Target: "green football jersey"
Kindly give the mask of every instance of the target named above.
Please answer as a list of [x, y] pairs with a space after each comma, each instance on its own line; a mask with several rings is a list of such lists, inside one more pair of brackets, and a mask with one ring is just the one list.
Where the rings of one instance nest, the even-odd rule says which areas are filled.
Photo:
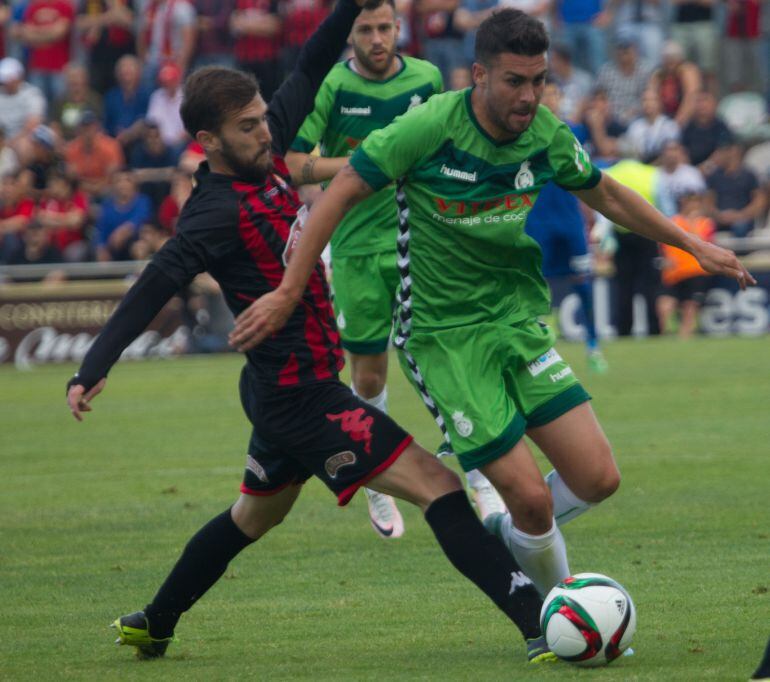
[[[385, 81], [368, 80], [352, 69], [351, 60], [337, 64], [327, 75], [316, 96], [314, 110], [305, 120], [290, 149], [309, 154], [319, 143], [323, 157], [336, 157], [349, 156], [370, 133], [389, 124], [399, 115], [417, 106], [443, 89], [440, 72], [432, 63], [402, 55], [402, 69]], [[331, 243], [333, 256], [356, 256], [394, 250], [398, 222], [394, 186], [390, 184], [365, 200], [347, 215], [336, 231]]]
[[375, 191], [400, 178], [400, 221], [398, 243], [401, 289], [399, 297], [398, 333], [414, 328], [426, 331], [484, 322], [515, 323], [549, 312], [549, 290], [541, 273], [542, 253], [537, 243], [525, 233], [525, 223], [541, 188], [550, 180], [569, 190], [593, 188], [602, 177], [570, 129], [541, 105], [528, 129], [512, 142], [498, 143], [482, 129], [471, 108], [471, 89], [434, 96], [425, 105], [396, 119], [392, 124], [371, 134], [354, 154], [350, 163]]

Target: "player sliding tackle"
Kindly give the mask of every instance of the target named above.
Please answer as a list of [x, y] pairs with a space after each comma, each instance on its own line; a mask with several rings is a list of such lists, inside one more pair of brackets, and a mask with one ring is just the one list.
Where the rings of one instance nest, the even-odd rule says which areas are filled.
[[[647, 237], [691, 252], [707, 272], [735, 277], [742, 287], [755, 282], [733, 253], [686, 234], [634, 192], [601, 173], [566, 126], [539, 104], [546, 78], [548, 38], [542, 23], [516, 10], [504, 9], [487, 18], [477, 33], [472, 89], [439, 95], [368, 137], [314, 206], [279, 288], [252, 304], [238, 319], [230, 341], [242, 351], [254, 348], [289, 321], [320, 253], [344, 215], [357, 203], [394, 180], [402, 178], [398, 247], [401, 281], [395, 338], [402, 366], [438, 422], [465, 470], [480, 469], [500, 492], [512, 516], [497, 516], [492, 525], [542, 594], [570, 574], [564, 541], [553, 517], [571, 518], [614, 493], [621, 479], [608, 442], [573, 371], [553, 348], [553, 335], [537, 318], [550, 312], [549, 293], [540, 269], [540, 249], [523, 228], [541, 187], [551, 179], [618, 224]], [[546, 484], [523, 436], [527, 434], [540, 447], [556, 469]]]
[[[520, 629], [527, 641], [528, 658], [536, 662], [554, 657], [544, 647], [538, 620], [542, 599], [499, 540], [484, 529], [469, 504], [458, 477], [418, 444], [384, 413], [353, 395], [337, 378], [343, 359], [321, 262], [314, 263], [300, 291], [301, 305], [282, 319], [284, 327], [257, 349], [248, 351], [240, 383], [242, 405], [253, 426], [241, 495], [232, 507], [210, 521], [193, 536], [171, 572], [145, 609], [115, 620], [119, 643], [135, 646], [142, 657], [163, 656], [180, 618], [221, 576], [232, 558], [284, 520], [311, 474], [319, 477], [345, 505], [362, 485], [401, 498], [419, 506], [446, 556], [461, 573], [476, 584]], [[254, 79], [238, 71], [211, 67], [194, 72], [185, 84], [181, 113], [186, 129], [204, 148], [207, 159], [196, 172], [196, 187], [182, 211], [175, 234], [154, 257], [89, 350], [78, 373], [68, 383], [67, 401], [74, 417], [81, 421], [93, 398], [104, 388], [106, 375], [123, 351], [146, 327], [165, 303], [199, 273], [208, 270], [220, 285], [228, 305], [235, 315], [280, 283], [293, 229], [303, 211], [282, 157], [313, 104], [314, 93], [340, 53], [359, 8], [350, 0], [342, 0], [304, 48], [295, 71], [266, 107]]]

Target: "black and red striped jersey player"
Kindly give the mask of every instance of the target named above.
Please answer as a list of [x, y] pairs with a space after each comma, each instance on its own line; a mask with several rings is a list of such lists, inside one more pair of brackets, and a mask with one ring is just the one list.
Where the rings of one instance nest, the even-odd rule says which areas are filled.
[[[241, 401], [252, 426], [242, 491], [235, 504], [204, 526], [192, 538], [152, 601], [142, 610], [115, 620], [119, 643], [135, 646], [139, 657], [163, 656], [179, 619], [222, 575], [231, 559], [285, 518], [310, 475], [318, 476], [345, 505], [363, 484], [418, 505], [448, 558], [456, 568], [479, 587], [518, 627], [526, 640], [529, 661], [549, 660], [538, 621], [542, 600], [501, 542], [484, 529], [470, 506], [458, 477], [418, 444], [387, 415], [357, 398], [337, 377], [344, 361], [322, 263], [318, 263], [299, 304], [284, 328], [248, 353], [240, 382]], [[81, 421], [123, 350], [143, 331], [168, 300], [198, 274], [207, 271], [218, 282], [231, 312], [237, 317], [251, 302], [278, 287], [304, 211], [282, 157], [312, 106], [319, 85], [340, 54], [360, 7], [354, 0], [341, 0], [303, 49], [296, 68], [266, 106], [254, 78], [239, 71], [210, 66], [191, 73], [185, 84], [181, 113], [187, 131], [205, 150], [206, 158], [195, 175], [195, 189], [181, 212], [175, 236], [154, 256], [87, 353], [78, 373], [68, 382], [67, 397], [72, 416]]]

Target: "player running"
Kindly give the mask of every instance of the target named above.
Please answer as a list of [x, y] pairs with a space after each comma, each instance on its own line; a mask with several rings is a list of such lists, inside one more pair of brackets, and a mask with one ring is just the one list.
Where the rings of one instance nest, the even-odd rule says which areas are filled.
[[[356, 20], [349, 38], [353, 51], [352, 58], [336, 65], [323, 82], [316, 97], [314, 110], [304, 122], [285, 159], [296, 184], [316, 183], [330, 180], [347, 162], [349, 156], [370, 133], [390, 123], [395, 117], [420, 104], [444, 89], [439, 70], [429, 62], [397, 54], [396, 43], [400, 28], [393, 0], [369, 0]], [[389, 344], [398, 278], [395, 250], [398, 222], [394, 188], [392, 184], [370, 196], [346, 216], [331, 241], [333, 301], [343, 347], [350, 355], [352, 388], [355, 394], [378, 409], [387, 412], [387, 377]], [[365, 488], [371, 525], [382, 538], [399, 538], [404, 532], [403, 519], [392, 497]], [[473, 496], [484, 517], [493, 511], [505, 510], [502, 501], [486, 479], [477, 472], [470, 480], [475, 486]], [[321, 157], [311, 153], [320, 143]]]
[[[396, 178], [402, 178], [398, 248], [401, 277], [395, 341], [403, 366], [447, 436], [464, 470], [478, 468], [492, 481], [513, 515], [497, 528], [521, 566], [543, 594], [569, 574], [565, 545], [553, 515], [578, 514], [613, 493], [621, 480], [609, 444], [590, 407], [588, 394], [553, 346], [553, 333], [537, 320], [550, 310], [548, 290], [540, 269], [541, 249], [524, 231], [525, 222], [542, 186], [550, 180], [575, 193], [589, 206], [634, 231], [691, 252], [707, 271], [736, 277], [742, 287], [755, 282], [732, 253], [683, 232], [644, 200], [597, 169], [567, 126], [539, 103], [546, 77], [548, 38], [542, 23], [516, 10], [502, 9], [483, 22], [477, 34], [472, 89], [438, 95], [365, 140], [314, 207], [281, 285], [239, 315], [230, 341], [241, 350], [252, 348], [284, 325], [294, 310], [318, 256], [344, 214], [354, 205]], [[549, 490], [523, 437], [527, 433], [556, 467]]]
[[[343, 361], [322, 263], [318, 261], [286, 326], [257, 349], [248, 352], [240, 383], [242, 406], [253, 425], [241, 495], [234, 505], [197, 531], [151, 602], [143, 610], [115, 620], [119, 643], [134, 646], [141, 657], [163, 656], [179, 619], [221, 576], [237, 554], [282, 521], [298, 497], [304, 481], [316, 474], [345, 505], [363, 484], [418, 505], [451, 563], [484, 591], [527, 637], [528, 659], [538, 661], [554, 658], [544, 645], [538, 621], [542, 599], [499, 540], [485, 530], [469, 504], [458, 477], [422, 448], [386, 415], [353, 395], [337, 378]], [[187, 130], [205, 150], [207, 160], [196, 173], [196, 187], [182, 211], [175, 236], [168, 240], [132, 287], [87, 354], [78, 373], [68, 383], [68, 405], [79, 421], [103, 387], [109, 370], [129, 343], [143, 331], [163, 305], [200, 272], [207, 271], [218, 281], [230, 310], [236, 315], [279, 284], [302, 207], [282, 157], [313, 104], [313, 98], [324, 76], [336, 61], [359, 9], [352, 0], [342, 0], [304, 48], [296, 69], [266, 107], [253, 76], [213, 66], [194, 72], [185, 84], [181, 115]]]

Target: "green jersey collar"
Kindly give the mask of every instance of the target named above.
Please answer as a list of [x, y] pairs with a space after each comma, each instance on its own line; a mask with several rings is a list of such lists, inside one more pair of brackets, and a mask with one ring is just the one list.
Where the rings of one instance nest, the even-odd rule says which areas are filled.
[[352, 67], [353, 58], [346, 60], [345, 65], [349, 71], [369, 84], [374, 85], [382, 85], [390, 82], [402, 74], [407, 68], [407, 61], [400, 55], [396, 53], [395, 58], [399, 60], [401, 67], [393, 75], [386, 79], [382, 80], [369, 79], [358, 72]]
[[516, 144], [522, 141], [523, 137], [527, 134], [529, 128], [512, 140], [502, 141], [495, 140], [483, 127], [478, 120], [473, 110], [471, 98], [474, 87], [467, 88], [464, 95], [467, 113], [471, 121], [482, 136], [494, 146], [498, 148]]

